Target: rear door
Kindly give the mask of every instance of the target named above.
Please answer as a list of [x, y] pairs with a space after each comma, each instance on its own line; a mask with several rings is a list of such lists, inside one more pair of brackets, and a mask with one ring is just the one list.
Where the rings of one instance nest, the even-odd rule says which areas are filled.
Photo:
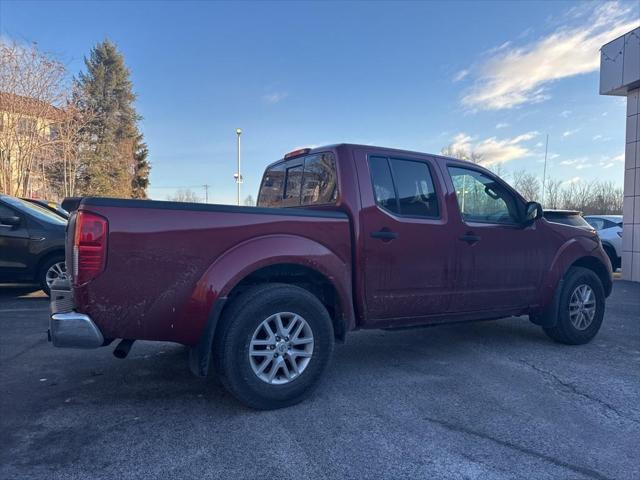
[[450, 295], [453, 287], [454, 263], [452, 244], [453, 238], [447, 223], [447, 210], [440, 198], [445, 186], [432, 159], [428, 157], [403, 155], [387, 155], [365, 150], [355, 150], [355, 154], [362, 206], [360, 211], [362, 262], [364, 272], [365, 296], [368, 320], [381, 325], [396, 325], [418, 323], [427, 320], [422, 317], [446, 312], [449, 307]]

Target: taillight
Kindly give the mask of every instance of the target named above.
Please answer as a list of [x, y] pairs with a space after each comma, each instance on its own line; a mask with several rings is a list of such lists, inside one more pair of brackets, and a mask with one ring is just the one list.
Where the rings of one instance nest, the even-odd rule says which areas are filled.
[[73, 284], [76, 286], [83, 285], [90, 281], [99, 275], [105, 269], [107, 243], [108, 223], [105, 218], [89, 212], [79, 211], [76, 216], [73, 249]]

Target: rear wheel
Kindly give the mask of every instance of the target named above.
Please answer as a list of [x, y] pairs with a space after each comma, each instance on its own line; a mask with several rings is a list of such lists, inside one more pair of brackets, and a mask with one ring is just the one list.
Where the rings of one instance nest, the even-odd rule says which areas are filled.
[[603, 320], [605, 305], [604, 289], [599, 278], [593, 271], [580, 267], [572, 267], [566, 274], [558, 304], [556, 326], [544, 328], [545, 333], [554, 340], [561, 343], [574, 345], [587, 343], [593, 339], [599, 330]]
[[42, 266], [39, 273], [38, 281], [43, 291], [48, 295], [50, 295], [51, 286], [55, 280], [66, 278], [66, 268], [64, 256], [55, 256], [45, 261]]
[[214, 343], [214, 363], [223, 383], [234, 396], [250, 407], [260, 409], [273, 409], [289, 406], [299, 402], [312, 393], [319, 383], [331, 358], [334, 342], [334, 334], [331, 320], [326, 309], [314, 295], [300, 287], [283, 284], [271, 284], [254, 287], [237, 297], [224, 313]]

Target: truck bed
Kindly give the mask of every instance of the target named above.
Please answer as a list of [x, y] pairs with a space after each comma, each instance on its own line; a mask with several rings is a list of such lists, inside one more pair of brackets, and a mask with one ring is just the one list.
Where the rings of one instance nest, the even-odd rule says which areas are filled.
[[[108, 240], [106, 269], [88, 285], [74, 287], [74, 303], [81, 312], [90, 315], [106, 338], [131, 338], [149, 340], [174, 341], [186, 344], [195, 344], [203, 331], [211, 305], [221, 294], [210, 281], [204, 281], [205, 274], [211, 269], [219, 276], [226, 275], [224, 258], [242, 245], [243, 256], [252, 256], [251, 242], [260, 239], [258, 248], [264, 249], [266, 245], [290, 246], [292, 255], [300, 262], [299, 241], [307, 241], [306, 245], [316, 245], [303, 255], [310, 267], [318, 263], [326, 248], [344, 263], [345, 276], [351, 277], [351, 241], [349, 220], [346, 214], [338, 211], [298, 208], [267, 208], [139, 200], [129, 200], [89, 197], [81, 200], [76, 208], [98, 214], [108, 219]], [[244, 273], [235, 262], [233, 275], [239, 281]], [[72, 238], [68, 238], [67, 256], [71, 255]], [[73, 215], [68, 229], [73, 232]]]

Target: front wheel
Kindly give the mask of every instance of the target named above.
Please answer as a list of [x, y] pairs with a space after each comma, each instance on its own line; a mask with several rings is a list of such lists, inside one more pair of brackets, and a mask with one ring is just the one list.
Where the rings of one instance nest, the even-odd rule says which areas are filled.
[[325, 307], [312, 293], [299, 287], [285, 284], [269, 284], [251, 288], [233, 300], [222, 316], [220, 328], [216, 335], [213, 354], [216, 369], [225, 387], [244, 404], [257, 409], [276, 409], [296, 404], [308, 396], [318, 385], [330, 361], [334, 344], [334, 334], [331, 320]]
[[559, 299], [556, 325], [552, 327], [545, 327], [544, 331], [549, 337], [558, 342], [572, 345], [585, 344], [592, 340], [600, 329], [603, 319], [605, 307], [605, 300], [604, 289], [598, 276], [591, 270], [580, 267], [572, 267], [566, 274]]

